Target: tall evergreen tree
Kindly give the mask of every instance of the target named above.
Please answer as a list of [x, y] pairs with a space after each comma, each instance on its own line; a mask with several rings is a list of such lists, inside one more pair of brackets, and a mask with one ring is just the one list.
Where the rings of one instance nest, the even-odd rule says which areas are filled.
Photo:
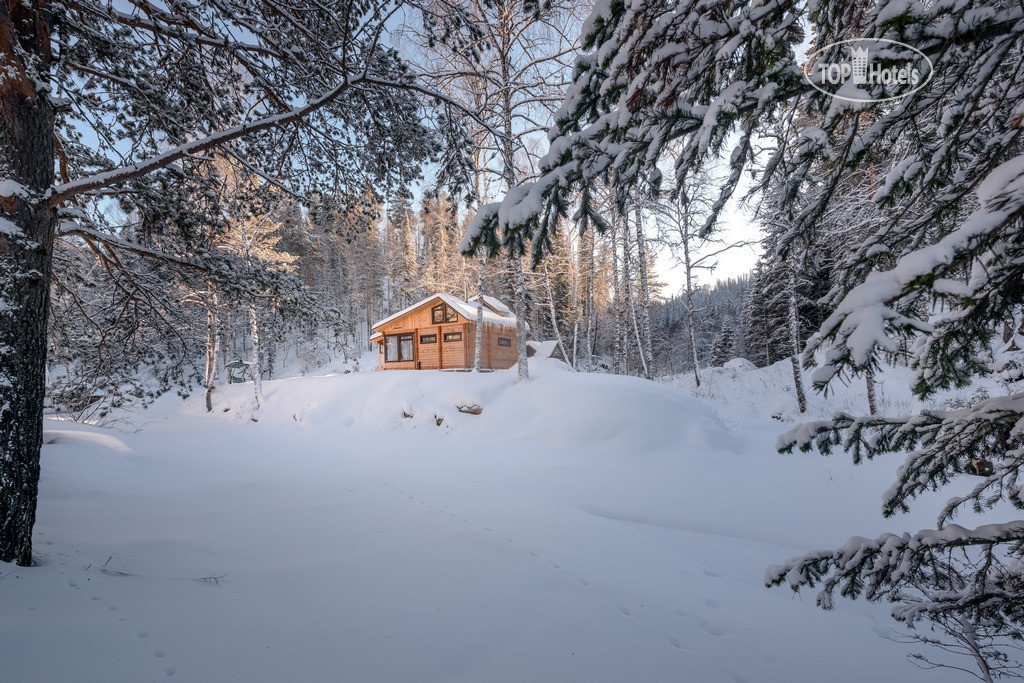
[[734, 358], [734, 348], [733, 327], [731, 323], [727, 321], [723, 325], [713, 348], [711, 360], [712, 364], [720, 367], [730, 360]]

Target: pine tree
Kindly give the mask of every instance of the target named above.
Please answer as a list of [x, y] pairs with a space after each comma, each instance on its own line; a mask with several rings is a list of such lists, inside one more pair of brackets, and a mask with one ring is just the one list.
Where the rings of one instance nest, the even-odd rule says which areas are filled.
[[[195, 0], [171, 5], [141, 1], [121, 8], [93, 0], [68, 5], [26, 0], [0, 10], [6, 78], [0, 86], [0, 177], [4, 195], [0, 250], [0, 503], [0, 560], [29, 564], [39, 476], [49, 306], [55, 241], [88, 242], [111, 255], [132, 254], [181, 269], [225, 273], [218, 258], [208, 262], [202, 250], [204, 218], [195, 208], [219, 193], [212, 159], [217, 150], [234, 164], [302, 197], [333, 186], [373, 184], [385, 193], [419, 178], [420, 161], [436, 156], [436, 140], [459, 137], [446, 118], [424, 117], [424, 103], [433, 111], [445, 98], [417, 80], [389, 42], [396, 2], [294, 1], [285, 13], [277, 3]], [[452, 2], [436, 10], [420, 7], [441, 40], [465, 40], [466, 12]], [[143, 223], [128, 239], [103, 211], [113, 201]], [[135, 269], [118, 276], [140, 280], [144, 292], [156, 291]], [[158, 240], [165, 249], [154, 249], [145, 242]]]
[[711, 361], [713, 365], [720, 367], [730, 360], [734, 358], [733, 325], [727, 321], [722, 327], [712, 352], [712, 357]]

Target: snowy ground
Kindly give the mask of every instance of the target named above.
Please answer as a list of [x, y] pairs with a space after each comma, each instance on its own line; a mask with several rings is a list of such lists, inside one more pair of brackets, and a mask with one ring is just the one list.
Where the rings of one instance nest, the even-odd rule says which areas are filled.
[[[907, 646], [894, 642], [886, 607], [841, 601], [832, 614], [814, 608], [814, 595], [762, 587], [765, 566], [810, 549], [838, 545], [849, 535], [932, 526], [937, 503], [926, 500], [911, 517], [883, 521], [877, 508], [899, 460], [855, 468], [842, 456], [778, 455], [772, 449], [776, 434], [788, 425], [769, 417], [784, 391], [770, 369], [745, 376], [719, 369], [715, 381], [748, 386], [744, 396], [696, 399], [685, 389], [628, 378], [569, 373], [554, 361], [543, 361], [526, 385], [513, 385], [514, 373], [362, 373], [267, 382], [267, 404], [253, 423], [249, 384], [221, 391], [215, 414], [203, 414], [201, 399], [150, 411], [132, 434], [50, 420], [36, 538], [38, 568], [0, 564], [0, 679], [7, 681], [264, 681], [769, 681], [959, 680], [948, 672], [922, 671], [905, 659]], [[482, 404], [480, 416], [459, 413], [456, 404]], [[764, 381], [764, 401], [748, 389]]]

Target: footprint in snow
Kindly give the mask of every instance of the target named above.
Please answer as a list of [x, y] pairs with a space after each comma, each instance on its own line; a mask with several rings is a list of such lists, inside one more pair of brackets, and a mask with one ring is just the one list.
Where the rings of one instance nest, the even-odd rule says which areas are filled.
[[719, 608], [721, 605], [720, 601], [710, 598], [703, 600], [704, 605], [711, 608]]
[[728, 635], [728, 631], [719, 625], [709, 621], [705, 620], [700, 623], [701, 628], [711, 635], [718, 637]]

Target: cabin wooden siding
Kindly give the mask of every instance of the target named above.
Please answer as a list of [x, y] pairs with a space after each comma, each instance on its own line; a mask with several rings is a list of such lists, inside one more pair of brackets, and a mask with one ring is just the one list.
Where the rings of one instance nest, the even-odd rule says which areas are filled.
[[[484, 323], [481, 366], [485, 368], [502, 369], [511, 367], [517, 363], [516, 340], [516, 328]], [[470, 367], [472, 364], [476, 341], [475, 332], [476, 322], [469, 324], [473, 331], [473, 336], [469, 343], [470, 357]], [[509, 339], [509, 346], [503, 346], [499, 344], [499, 338]]]
[[[476, 338], [476, 324], [457, 312], [457, 321], [443, 324], [432, 324], [432, 309], [443, 303], [441, 299], [432, 299], [409, 313], [374, 329], [382, 335], [378, 340], [378, 368], [383, 370], [412, 369], [443, 369], [472, 368], [474, 359]], [[481, 367], [488, 369], [504, 369], [516, 364], [516, 345], [515, 328], [485, 322]], [[384, 362], [384, 346], [387, 335], [413, 333], [413, 360]], [[461, 340], [445, 342], [443, 335], [455, 332], [461, 333]], [[426, 335], [436, 335], [436, 342], [424, 344], [419, 340]], [[499, 346], [499, 338], [510, 339], [510, 346]]]

